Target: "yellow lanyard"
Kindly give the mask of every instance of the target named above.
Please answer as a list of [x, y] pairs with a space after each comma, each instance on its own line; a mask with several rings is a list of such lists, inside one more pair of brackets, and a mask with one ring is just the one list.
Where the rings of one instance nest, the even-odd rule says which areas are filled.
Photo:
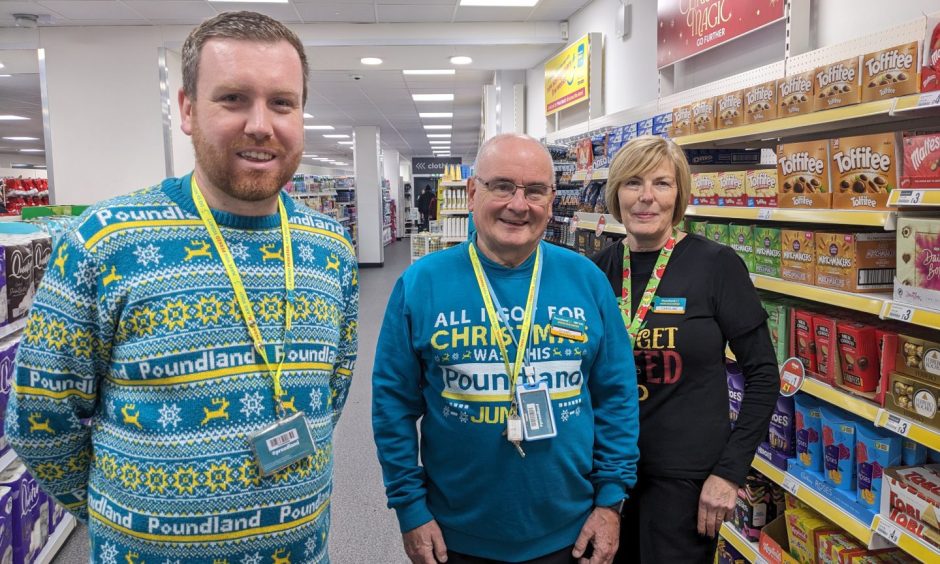
[[284, 330], [285, 340], [281, 358], [276, 368], [272, 368], [264, 348], [264, 342], [238, 269], [216, 221], [198, 186], [194, 172], [191, 178], [192, 197], [198, 212], [215, 246], [231, 284], [254, 347], [264, 363], [274, 382], [275, 402], [279, 410], [283, 409], [281, 398], [283, 394], [280, 380], [292, 329], [293, 301], [295, 286], [295, 276], [289, 224], [286, 209], [279, 196], [278, 207], [283, 248], [285, 284], [286, 289], [285, 304], [285, 323]]
[[504, 365], [510, 380], [510, 395], [511, 407], [510, 414], [514, 415], [517, 408], [515, 400], [515, 388], [517, 376], [523, 365], [528, 340], [533, 323], [535, 300], [538, 282], [537, 281], [540, 263], [540, 247], [537, 247], [535, 260], [527, 298], [523, 321], [522, 330], [517, 347], [515, 362], [511, 367], [509, 363], [509, 357], [502, 334], [499, 317], [493, 303], [488, 284], [476, 251], [475, 246], [472, 242], [468, 247], [470, 258], [478, 285], [484, 302], [491, 325], [491, 330], [496, 339], [502, 355]]

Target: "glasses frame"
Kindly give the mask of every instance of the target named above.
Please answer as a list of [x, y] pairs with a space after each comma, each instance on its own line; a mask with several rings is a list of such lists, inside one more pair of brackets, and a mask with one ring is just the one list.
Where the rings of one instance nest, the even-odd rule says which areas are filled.
[[[485, 181], [479, 176], [473, 177], [482, 184], [490, 194], [494, 194], [494, 198], [500, 201], [511, 201], [515, 196], [516, 192], [522, 188], [524, 197], [527, 203], [534, 205], [544, 205], [553, 202], [556, 189], [554, 184], [539, 184], [521, 185], [508, 180], [497, 180]], [[529, 196], [527, 189], [530, 186], [548, 186], [550, 190], [546, 195], [547, 200], [545, 202], [533, 201]], [[503, 200], [501, 196], [496, 196], [494, 191], [490, 186], [491, 183], [498, 183], [512, 184], [514, 187], [513, 191], [508, 197]]]

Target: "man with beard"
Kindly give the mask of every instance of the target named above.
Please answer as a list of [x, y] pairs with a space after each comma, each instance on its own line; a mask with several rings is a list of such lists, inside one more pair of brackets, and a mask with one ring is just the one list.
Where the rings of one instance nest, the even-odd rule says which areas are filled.
[[356, 356], [358, 299], [357, 262], [349, 237], [337, 222], [291, 201], [280, 188], [291, 179], [302, 154], [307, 65], [302, 43], [287, 27], [259, 13], [237, 12], [218, 15], [194, 29], [182, 47], [183, 87], [179, 95], [183, 131], [192, 136], [197, 161], [194, 172], [91, 207], [54, 246], [54, 261], [39, 289], [20, 348], [6, 428], [11, 443], [47, 492], [89, 525], [92, 562], [326, 562], [333, 431], [345, 403]]

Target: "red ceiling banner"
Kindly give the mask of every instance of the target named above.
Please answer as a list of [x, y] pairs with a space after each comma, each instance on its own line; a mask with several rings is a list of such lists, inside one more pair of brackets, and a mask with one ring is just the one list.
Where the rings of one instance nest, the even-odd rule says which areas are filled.
[[705, 51], [784, 18], [785, 0], [658, 0], [658, 20], [657, 67], [661, 68]]

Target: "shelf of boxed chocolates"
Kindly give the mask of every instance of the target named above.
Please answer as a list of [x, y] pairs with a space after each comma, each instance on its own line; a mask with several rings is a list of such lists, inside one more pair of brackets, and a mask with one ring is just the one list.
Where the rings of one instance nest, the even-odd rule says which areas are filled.
[[730, 523], [726, 522], [722, 526], [720, 530], [720, 537], [730, 542], [739, 553], [749, 562], [753, 563], [758, 561], [759, 557], [758, 545], [748, 539]]

